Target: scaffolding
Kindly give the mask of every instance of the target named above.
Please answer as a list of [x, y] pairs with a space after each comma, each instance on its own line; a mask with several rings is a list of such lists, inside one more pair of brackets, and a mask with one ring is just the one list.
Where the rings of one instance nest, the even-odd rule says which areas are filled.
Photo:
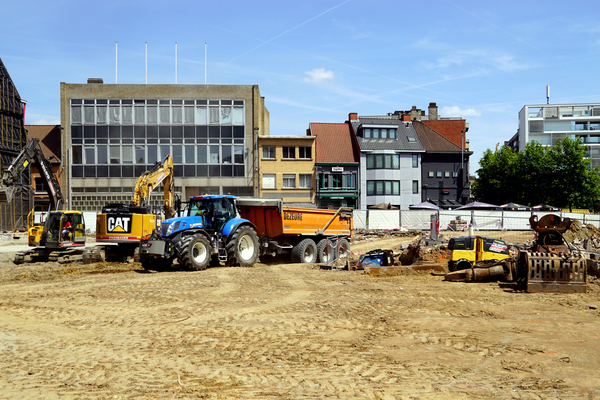
[[[24, 104], [6, 68], [0, 58], [0, 173], [8, 167], [27, 143], [27, 133], [24, 127]], [[11, 202], [0, 204], [0, 231], [18, 231], [27, 229], [27, 216], [33, 205], [33, 197], [34, 191], [31, 184], [29, 167], [22, 175], [20, 182], [16, 182], [16, 192]]]

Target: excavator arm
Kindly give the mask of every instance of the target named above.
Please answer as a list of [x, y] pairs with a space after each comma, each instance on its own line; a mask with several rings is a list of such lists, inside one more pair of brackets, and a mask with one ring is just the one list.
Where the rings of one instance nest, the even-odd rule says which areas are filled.
[[29, 165], [34, 162], [36, 163], [50, 200], [50, 210], [57, 210], [62, 209], [64, 198], [57, 180], [52, 171], [49, 160], [45, 157], [38, 138], [31, 138], [25, 147], [2, 174], [0, 181], [0, 202], [9, 202], [11, 201], [22, 174]]
[[140, 176], [135, 186], [132, 204], [134, 206], [148, 206], [150, 195], [153, 190], [162, 183], [164, 184], [164, 208], [165, 218], [171, 218], [174, 214], [173, 210], [175, 197], [174, 189], [173, 168], [173, 162], [170, 155], [166, 155], [163, 159], [155, 164], [151, 169]]

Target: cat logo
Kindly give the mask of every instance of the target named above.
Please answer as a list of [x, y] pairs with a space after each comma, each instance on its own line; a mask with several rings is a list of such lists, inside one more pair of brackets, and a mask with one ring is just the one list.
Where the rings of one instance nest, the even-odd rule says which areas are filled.
[[116, 214], [112, 215], [110, 213], [107, 217], [107, 233], [131, 233], [131, 229], [132, 215], [130, 214]]

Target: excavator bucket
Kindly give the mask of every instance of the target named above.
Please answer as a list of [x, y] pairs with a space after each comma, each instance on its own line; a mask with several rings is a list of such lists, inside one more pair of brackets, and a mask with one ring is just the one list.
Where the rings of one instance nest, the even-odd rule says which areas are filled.
[[14, 194], [16, 190], [16, 188], [12, 187], [2, 187], [4, 188], [0, 188], [0, 204], [6, 204], [10, 202], [14, 196]]

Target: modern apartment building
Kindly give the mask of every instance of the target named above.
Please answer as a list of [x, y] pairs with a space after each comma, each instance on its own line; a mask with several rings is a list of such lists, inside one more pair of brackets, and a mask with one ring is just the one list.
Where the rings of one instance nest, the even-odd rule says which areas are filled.
[[558, 139], [571, 138], [581, 138], [589, 150], [588, 154], [592, 161], [592, 167], [600, 166], [600, 103], [574, 103], [572, 104], [548, 104], [526, 105], [519, 111], [519, 123], [517, 132], [510, 140], [504, 143], [516, 151], [523, 151], [528, 143], [534, 140], [544, 145], [553, 146]]
[[[173, 157], [176, 190], [184, 199], [192, 195], [227, 193], [246, 196], [259, 196], [258, 179], [258, 135], [269, 136], [269, 113], [265, 106], [257, 85], [177, 85], [103, 84], [102, 79], [89, 79], [87, 84], [75, 84], [61, 83], [61, 125], [64, 129], [62, 144], [63, 164], [68, 171], [61, 178], [61, 185], [70, 197], [69, 207], [83, 211], [99, 211], [106, 202], [131, 202], [133, 186], [140, 175], [168, 153]], [[153, 205], [159, 208], [163, 201], [161, 192], [157, 190], [153, 195]]]
[[315, 136], [259, 136], [258, 142], [259, 162], [259, 172], [260, 186], [258, 196], [265, 198], [281, 198], [285, 203], [307, 207], [314, 207], [314, 191], [315, 153]]

